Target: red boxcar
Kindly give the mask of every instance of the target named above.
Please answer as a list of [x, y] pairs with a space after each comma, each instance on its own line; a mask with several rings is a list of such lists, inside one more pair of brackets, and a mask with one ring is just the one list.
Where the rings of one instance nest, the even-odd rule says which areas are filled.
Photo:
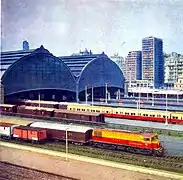
[[39, 142], [43, 141], [47, 139], [47, 134], [45, 129], [38, 128], [34, 127], [24, 126], [17, 126], [19, 127], [15, 127], [13, 130], [13, 137], [18, 139], [22, 139], [32, 141]]

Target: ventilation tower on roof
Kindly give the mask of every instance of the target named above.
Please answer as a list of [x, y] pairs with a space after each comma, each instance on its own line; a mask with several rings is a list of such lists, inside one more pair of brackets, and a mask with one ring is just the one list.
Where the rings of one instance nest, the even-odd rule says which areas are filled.
[[23, 41], [23, 50], [29, 50], [29, 45], [28, 41]]

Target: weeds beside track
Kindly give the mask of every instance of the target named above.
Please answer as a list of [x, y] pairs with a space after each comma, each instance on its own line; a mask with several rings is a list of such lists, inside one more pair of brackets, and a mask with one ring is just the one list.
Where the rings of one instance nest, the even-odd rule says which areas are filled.
[[[137, 165], [151, 168], [170, 171], [179, 173], [183, 173], [183, 157], [172, 156], [158, 157], [149, 156], [138, 154], [130, 153], [122, 151], [120, 151], [105, 149], [96, 148], [88, 146], [78, 146], [71, 144], [69, 144], [69, 153], [74, 154], [91, 157], [96, 158], [103, 159], [116, 162]], [[25, 142], [13, 141], [11, 141], [13, 143], [35, 147], [52, 150], [56, 151], [65, 152], [65, 142], [52, 142], [41, 145], [39, 144], [33, 144]], [[10, 142], [7, 140], [3, 140], [1, 141]]]

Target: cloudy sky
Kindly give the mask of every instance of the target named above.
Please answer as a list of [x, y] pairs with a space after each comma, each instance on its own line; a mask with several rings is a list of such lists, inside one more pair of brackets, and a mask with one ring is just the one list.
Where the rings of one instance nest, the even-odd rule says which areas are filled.
[[74, 52], [78, 52], [80, 48], [84, 49], [85, 47], [92, 50], [95, 53], [104, 51], [108, 55], [113, 55], [116, 51], [121, 55], [126, 56], [129, 50], [141, 50], [141, 41], [143, 37], [152, 36], [164, 39], [164, 51], [169, 52], [176, 51], [174, 52], [183, 53], [183, 0], [98, 0], [2, 0], [1, 8], [2, 14], [1, 13], [2, 20], [1, 24], [2, 28], [2, 37], [1, 41], [2, 45], [2, 50], [13, 50], [22, 49], [22, 40], [28, 40], [29, 44], [31, 48], [36, 48], [42, 44], [51, 52], [55, 55], [69, 55]]

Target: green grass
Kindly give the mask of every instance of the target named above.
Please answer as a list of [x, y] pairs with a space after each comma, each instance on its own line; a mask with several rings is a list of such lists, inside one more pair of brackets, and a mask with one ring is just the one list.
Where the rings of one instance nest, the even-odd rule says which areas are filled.
[[[158, 169], [163, 170], [171, 171], [172, 172], [183, 173], [183, 157], [158, 157], [148, 156], [120, 151], [114, 151], [106, 149], [95, 148], [87, 146], [78, 146], [71, 144], [69, 144], [69, 153], [74, 154], [90, 157], [95, 158], [112, 161], [114, 162], [131, 164], [141, 166]], [[52, 150], [61, 152], [65, 152], [65, 142], [55, 142], [44, 144], [45, 145], [26, 143], [28, 142], [22, 142], [12, 141], [12, 143], [20, 144], [35, 147]], [[5, 141], [7, 140], [3, 140], [1, 141]]]

